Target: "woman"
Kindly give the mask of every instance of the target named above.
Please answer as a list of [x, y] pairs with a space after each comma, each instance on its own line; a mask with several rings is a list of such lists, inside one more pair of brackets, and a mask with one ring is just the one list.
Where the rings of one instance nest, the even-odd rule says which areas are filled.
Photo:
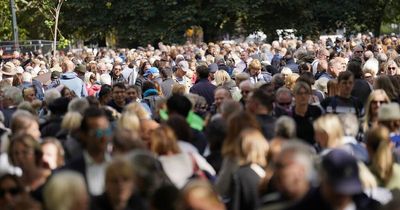
[[321, 150], [320, 152], [323, 152], [325, 155], [328, 151], [328, 149], [336, 148], [342, 145], [342, 142], [344, 137], [344, 133], [342, 125], [337, 115], [330, 114], [326, 114], [318, 118], [314, 123], [315, 140]]
[[400, 74], [400, 72], [399, 68], [397, 64], [394, 60], [388, 60], [386, 64], [385, 65], [385, 74], [388, 75], [393, 75], [391, 76], [395, 75]]
[[246, 129], [240, 133], [239, 137], [241, 146], [239, 156], [239, 169], [234, 174], [234, 184], [231, 193], [232, 201], [231, 199], [230, 205], [231, 209], [240, 210], [256, 210], [259, 206], [259, 190], [258, 190], [261, 180], [266, 176], [265, 169], [267, 165], [267, 158], [269, 147], [267, 141], [259, 130], [255, 129]]
[[105, 192], [101, 195], [93, 197], [91, 210], [140, 210], [145, 209], [143, 200], [135, 194], [136, 188], [135, 184], [134, 179], [133, 169], [129, 162], [123, 159], [116, 159], [108, 166], [106, 170], [105, 183]]
[[96, 75], [92, 72], [87, 72], [85, 75], [85, 83], [88, 94], [88, 96], [95, 96], [100, 90], [101, 86], [97, 84], [96, 83]]
[[10, 161], [13, 165], [21, 168], [23, 173], [20, 179], [21, 182], [26, 191], [30, 193], [32, 197], [39, 201], [42, 201], [42, 188], [51, 172], [43, 166], [42, 155], [42, 151], [39, 142], [35, 140], [32, 136], [25, 134], [16, 134], [11, 140], [9, 151], [9, 155]]
[[383, 89], [386, 93], [389, 98], [392, 102], [398, 102], [399, 100], [399, 95], [389, 77], [390, 76], [385, 75], [381, 75], [375, 79], [374, 84], [374, 89]]
[[314, 105], [310, 105], [309, 102], [312, 92], [310, 85], [304, 82], [300, 81], [294, 85], [293, 89], [293, 93], [295, 100], [295, 105], [292, 109], [292, 116], [295, 121], [297, 126], [296, 129], [297, 137], [303, 139], [309, 144], [314, 145], [314, 131], [312, 123], [317, 118], [322, 115], [323, 111], [319, 107]]
[[392, 146], [391, 141], [389, 135], [389, 130], [382, 126], [378, 126], [371, 129], [366, 133], [366, 142], [367, 150], [371, 160], [370, 168], [372, 173], [374, 174], [378, 182], [378, 185], [391, 190], [400, 188], [400, 165], [395, 163], [392, 151]]
[[390, 100], [385, 91], [381, 89], [377, 89], [372, 91], [368, 98], [364, 108], [365, 112], [365, 113], [362, 124], [362, 128], [365, 133], [369, 128], [376, 126], [378, 122], [378, 111], [382, 104], [389, 103], [390, 103]]
[[172, 129], [167, 126], [162, 125], [153, 131], [151, 135], [151, 151], [157, 155], [167, 175], [171, 180], [178, 188], [182, 188], [186, 184], [188, 180], [201, 170], [207, 173], [211, 176], [215, 176], [215, 172], [213, 168], [207, 162], [203, 157], [198, 154], [194, 153], [182, 153], [177, 142], [176, 137]]
[[49, 169], [54, 170], [64, 165], [64, 150], [59, 140], [51, 137], [49, 137], [44, 139], [45, 140], [41, 143], [41, 147], [43, 154], [43, 163], [48, 165]]
[[216, 181], [216, 189], [223, 199], [229, 199], [231, 190], [232, 182], [232, 178], [234, 173], [239, 167], [239, 161], [238, 157], [240, 152], [241, 145], [238, 138], [237, 138], [241, 132], [247, 128], [252, 128], [260, 130], [260, 126], [255, 116], [251, 114], [244, 111], [240, 111], [232, 115], [228, 120], [227, 135], [223, 142], [222, 149], [223, 162]]

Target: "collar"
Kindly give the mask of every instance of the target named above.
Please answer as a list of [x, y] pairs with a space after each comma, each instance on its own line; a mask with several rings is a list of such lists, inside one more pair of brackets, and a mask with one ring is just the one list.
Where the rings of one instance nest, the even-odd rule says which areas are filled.
[[[84, 150], [83, 153], [83, 157], [86, 164], [87, 165], [95, 165], [100, 163], [96, 163], [94, 160], [86, 150]], [[105, 158], [104, 156], [104, 161], [101, 163], [99, 164], [103, 164], [107, 162], [111, 161], [111, 156], [108, 153], [104, 154]]]

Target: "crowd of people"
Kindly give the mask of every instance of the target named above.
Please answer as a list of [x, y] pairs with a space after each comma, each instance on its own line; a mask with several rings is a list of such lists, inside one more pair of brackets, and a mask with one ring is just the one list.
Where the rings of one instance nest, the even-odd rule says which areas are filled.
[[314, 41], [289, 39], [270, 43], [228, 42], [176, 45], [159, 44], [135, 49], [82, 49], [65, 52], [59, 51], [55, 56], [38, 51], [33, 53], [14, 52], [12, 59], [0, 59], [0, 209], [11, 210], [254, 210], [302, 209], [349, 210], [400, 209], [400, 40], [395, 35], [376, 38], [364, 34], [346, 39], [341, 38]]

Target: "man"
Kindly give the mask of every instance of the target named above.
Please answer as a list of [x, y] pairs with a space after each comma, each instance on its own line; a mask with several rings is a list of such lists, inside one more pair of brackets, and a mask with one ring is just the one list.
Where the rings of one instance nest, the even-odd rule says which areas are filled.
[[221, 106], [223, 102], [229, 99], [233, 99], [232, 98], [231, 92], [227, 89], [222, 87], [217, 87], [214, 94], [214, 101], [213, 108], [211, 108], [213, 114], [220, 113], [221, 111]]
[[353, 53], [352, 57], [354, 58], [358, 58], [363, 59], [364, 48], [360, 45], [358, 45], [353, 49]]
[[194, 86], [190, 89], [190, 93], [193, 93], [202, 96], [206, 99], [209, 108], [214, 102], [214, 92], [216, 88], [208, 79], [209, 75], [209, 70], [207, 66], [201, 65], [196, 68], [197, 79], [198, 78]]
[[1, 79], [2, 80], [8, 80], [11, 85], [13, 82], [13, 76], [17, 73], [15, 65], [11, 62], [6, 62], [8, 63], [5, 63], [0, 71]]
[[261, 89], [258, 89], [251, 93], [248, 101], [246, 104], [246, 109], [251, 113], [255, 114], [256, 117], [260, 125], [263, 134], [266, 139], [271, 140], [274, 136], [275, 123], [276, 119], [275, 118], [272, 114], [273, 110], [273, 104], [274, 100], [273, 96], [269, 95], [265, 91]]
[[298, 140], [292, 140], [282, 145], [282, 150], [274, 161], [275, 171], [270, 183], [276, 190], [275, 192], [268, 193], [261, 198], [262, 202], [262, 206], [261, 210], [276, 209], [283, 209], [292, 205], [304, 198], [311, 188], [311, 184], [313, 180], [314, 167], [313, 166], [313, 160], [315, 155], [315, 150], [310, 146]]
[[330, 56], [329, 52], [328, 50], [324, 48], [324, 49], [319, 50], [317, 54], [317, 58], [311, 63], [312, 67], [312, 73], [315, 75], [318, 71], [317, 72], [318, 66], [320, 61], [328, 61], [328, 60]]
[[165, 67], [160, 70], [160, 72], [162, 77], [162, 81], [160, 85], [161, 86], [161, 90], [163, 94], [163, 96], [168, 98], [169, 97], [172, 95], [172, 87], [175, 83], [175, 82], [172, 77], [173, 73], [171, 68], [169, 67]]
[[241, 82], [239, 86], [239, 88], [241, 92], [242, 97], [241, 97], [240, 101], [244, 107], [249, 97], [249, 95], [254, 89], [254, 85], [250, 80], [246, 80], [242, 82]]
[[123, 110], [125, 106], [128, 102], [126, 98], [126, 91], [127, 89], [124, 83], [117, 83], [112, 86], [112, 99], [109, 103], [108, 105], [110, 106], [120, 113], [122, 113]]
[[122, 66], [119, 64], [115, 64], [117, 65], [114, 65], [111, 73], [110, 74], [112, 78], [112, 84], [122, 83], [126, 83], [127, 82], [125, 78], [123, 77], [122, 72]]
[[244, 72], [248, 68], [248, 64], [251, 60], [252, 59], [248, 56], [248, 52], [245, 50], [243, 50], [240, 54], [240, 60], [237, 64], [236, 62], [236, 67], [234, 71], [235, 71], [234, 74], [238, 74]]
[[95, 107], [89, 107], [84, 113], [81, 125], [79, 129], [79, 139], [83, 147], [83, 154], [75, 154], [75, 157], [60, 170], [71, 170], [76, 171], [84, 176], [91, 196], [101, 195], [104, 191], [105, 169], [107, 164], [111, 159], [107, 152], [107, 146], [112, 137], [112, 133], [106, 112], [102, 109]]
[[77, 74], [74, 71], [74, 64], [73, 62], [69, 60], [65, 60], [62, 65], [63, 74], [61, 76], [60, 80], [60, 84], [61, 84], [67, 87], [71, 90], [74, 91], [76, 96], [81, 97], [85, 97], [88, 95], [84, 82], [80, 79], [79, 79]]
[[372, 210], [379, 209], [380, 204], [363, 193], [363, 189], [361, 181], [359, 177], [359, 170], [357, 161], [353, 156], [342, 150], [338, 149], [332, 149], [327, 155], [323, 156], [319, 175], [321, 182], [320, 187], [316, 189], [311, 189], [305, 197], [299, 202], [290, 208], [289, 209], [298, 210], [296, 209], [321, 210], [319, 209], [330, 210], [339, 209], [344, 210], [348, 209], [359, 210]]
[[190, 80], [186, 77], [186, 73], [190, 70], [189, 67], [189, 65], [187, 61], [183, 60], [184, 61], [181, 61], [177, 64], [175, 73], [174, 74], [174, 79], [176, 83], [184, 85], [188, 88], [186, 89], [189, 90], [191, 86], [192, 85]]
[[292, 102], [293, 98], [291, 91], [287, 88], [286, 87], [282, 87], [278, 89], [275, 95], [275, 109], [274, 107], [275, 116], [278, 117], [282, 115], [291, 115]]
[[209, 75], [209, 80], [213, 85], [217, 85], [216, 84], [214, 76], [216, 71], [217, 73], [218, 69], [218, 65], [215, 63], [213, 63], [208, 66], [210, 72]]
[[3, 109], [1, 110], [0, 111], [3, 113], [4, 117], [4, 123], [5, 127], [9, 128], [11, 121], [11, 120], [13, 113], [17, 110], [17, 106], [23, 101], [23, 97], [22, 92], [19, 88], [15, 87], [8, 87], [4, 92], [2, 101], [2, 105]]
[[152, 67], [146, 71], [143, 76], [148, 80], [154, 83], [155, 82], [156, 82], [160, 85], [162, 82], [162, 78], [160, 77], [160, 73], [157, 67]]
[[328, 67], [327, 71], [322, 73], [319, 77], [319, 79], [322, 78], [326, 78], [330, 80], [332, 79], [336, 79], [340, 73], [341, 72], [345, 71], [346, 64], [345, 63], [344, 59], [340, 57], [338, 57], [333, 59], [328, 62]]
[[86, 70], [86, 66], [82, 64], [80, 64], [76, 66], [74, 72], [77, 74], [78, 78], [82, 80], [83, 81], [84, 81]]
[[329, 97], [325, 99], [325, 100], [321, 102], [321, 106], [324, 108], [327, 113], [347, 113], [349, 112], [354, 114], [358, 117], [361, 117], [361, 113], [363, 106], [361, 102], [356, 97], [350, 96], [354, 85], [354, 76], [352, 72], [348, 71], [344, 71], [339, 74], [338, 78], [338, 82], [339, 92], [337, 96]]

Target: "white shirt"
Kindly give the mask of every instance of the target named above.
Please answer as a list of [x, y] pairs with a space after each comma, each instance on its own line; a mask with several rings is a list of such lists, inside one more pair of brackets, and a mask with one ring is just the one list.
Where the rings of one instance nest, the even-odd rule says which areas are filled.
[[86, 166], [86, 177], [88, 184], [88, 188], [90, 195], [95, 196], [100, 195], [104, 192], [105, 180], [105, 171], [107, 164], [107, 162], [111, 159], [109, 155], [105, 155], [105, 161], [101, 163], [96, 163], [92, 158], [86, 151], [83, 152], [84, 159]]

